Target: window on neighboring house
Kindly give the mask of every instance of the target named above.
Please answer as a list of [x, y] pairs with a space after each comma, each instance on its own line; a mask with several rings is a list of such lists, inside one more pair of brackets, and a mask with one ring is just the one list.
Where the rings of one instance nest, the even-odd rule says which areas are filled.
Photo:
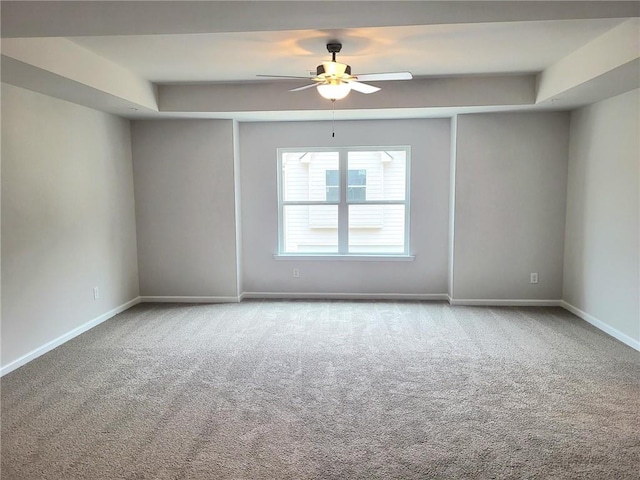
[[[362, 169], [360, 170], [348, 170], [347, 197], [348, 200], [366, 200], [366, 169]], [[326, 170], [326, 201], [339, 201], [339, 170]]]
[[348, 172], [347, 201], [366, 201], [366, 169], [350, 170]]
[[326, 195], [325, 200], [331, 202], [339, 202], [339, 170], [326, 170], [325, 187]]
[[408, 255], [409, 198], [408, 194], [410, 154], [410, 147], [340, 147], [342, 148], [278, 149], [279, 254], [344, 255]]

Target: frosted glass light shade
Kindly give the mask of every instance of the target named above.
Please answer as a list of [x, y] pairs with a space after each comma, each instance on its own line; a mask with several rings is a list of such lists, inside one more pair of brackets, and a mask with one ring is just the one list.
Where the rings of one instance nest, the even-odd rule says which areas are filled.
[[347, 83], [335, 83], [331, 84], [322, 84], [317, 86], [317, 89], [320, 95], [325, 98], [331, 100], [337, 100], [345, 98], [349, 93], [351, 89]]

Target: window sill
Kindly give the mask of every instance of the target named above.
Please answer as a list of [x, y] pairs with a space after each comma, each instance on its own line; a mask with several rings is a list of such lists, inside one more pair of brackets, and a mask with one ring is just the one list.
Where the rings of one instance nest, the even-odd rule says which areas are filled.
[[342, 255], [336, 254], [274, 254], [273, 257], [275, 261], [288, 261], [292, 260], [299, 261], [378, 261], [407, 261], [411, 262], [415, 260], [415, 255], [406, 255], [400, 254], [386, 255], [364, 254], [346, 254]]

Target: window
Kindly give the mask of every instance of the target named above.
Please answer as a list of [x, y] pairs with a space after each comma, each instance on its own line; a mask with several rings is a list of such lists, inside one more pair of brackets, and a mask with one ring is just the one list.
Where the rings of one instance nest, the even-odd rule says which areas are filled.
[[326, 195], [325, 200], [331, 202], [339, 202], [339, 170], [326, 170], [326, 176], [325, 187]]
[[409, 147], [343, 147], [335, 148], [278, 149], [279, 254], [293, 255], [408, 255], [409, 198], [408, 194], [410, 155]]
[[[366, 200], [366, 169], [361, 170], [348, 170], [348, 185], [347, 196], [348, 200]], [[326, 201], [339, 201], [339, 170], [326, 170]]]

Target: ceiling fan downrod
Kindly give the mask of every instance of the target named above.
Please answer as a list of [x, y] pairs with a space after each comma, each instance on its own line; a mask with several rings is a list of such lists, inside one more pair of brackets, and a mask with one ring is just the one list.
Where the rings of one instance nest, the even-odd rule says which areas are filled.
[[336, 53], [340, 52], [342, 48], [342, 44], [337, 42], [331, 42], [327, 44], [327, 48], [328, 52], [332, 54], [332, 62], [336, 62]]

